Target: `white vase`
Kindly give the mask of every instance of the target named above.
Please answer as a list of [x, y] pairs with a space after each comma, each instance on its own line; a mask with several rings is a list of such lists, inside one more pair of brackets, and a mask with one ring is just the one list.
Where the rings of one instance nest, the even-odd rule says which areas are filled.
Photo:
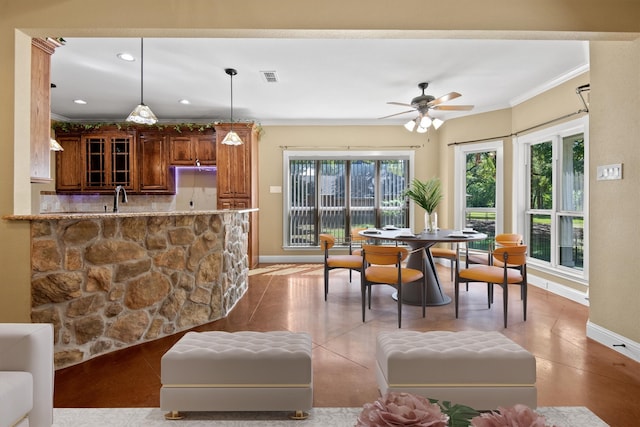
[[437, 221], [437, 213], [435, 212], [431, 213], [425, 212], [424, 217], [424, 222], [425, 226], [424, 231], [429, 233], [433, 233], [437, 232], [438, 228]]

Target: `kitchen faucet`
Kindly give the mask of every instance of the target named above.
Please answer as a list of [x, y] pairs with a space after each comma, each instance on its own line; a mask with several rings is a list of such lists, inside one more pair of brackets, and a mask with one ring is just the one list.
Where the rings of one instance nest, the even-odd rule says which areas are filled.
[[126, 191], [124, 187], [120, 185], [119, 185], [115, 187], [114, 200], [113, 212], [118, 212], [119, 208], [118, 207], [118, 197], [121, 190], [122, 192], [122, 203], [126, 203], [128, 202], [127, 195]]

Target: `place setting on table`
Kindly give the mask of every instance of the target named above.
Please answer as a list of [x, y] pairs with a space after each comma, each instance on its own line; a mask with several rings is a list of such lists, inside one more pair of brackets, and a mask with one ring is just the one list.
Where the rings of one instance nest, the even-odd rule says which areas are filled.
[[[453, 300], [443, 292], [432, 255], [428, 249], [438, 243], [454, 243], [487, 239], [487, 234], [479, 232], [470, 228], [464, 228], [459, 230], [443, 229], [436, 228], [432, 231], [413, 232], [410, 228], [402, 228], [391, 225], [387, 225], [380, 228], [369, 228], [359, 232], [359, 236], [382, 241], [386, 240], [406, 243], [412, 250], [407, 262], [407, 267], [422, 270], [422, 254], [418, 249], [424, 248], [428, 259], [427, 278], [427, 306], [434, 306], [449, 304]], [[403, 289], [402, 302], [411, 305], [421, 305], [420, 286], [417, 282], [412, 282]]]

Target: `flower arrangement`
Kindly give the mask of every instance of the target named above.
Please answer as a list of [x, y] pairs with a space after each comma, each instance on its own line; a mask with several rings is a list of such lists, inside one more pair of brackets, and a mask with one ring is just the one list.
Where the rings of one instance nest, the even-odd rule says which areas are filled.
[[464, 405], [456, 404], [452, 405], [449, 401], [440, 402], [434, 399], [430, 399], [417, 395], [401, 392], [389, 392], [372, 403], [365, 404], [357, 420], [356, 427], [509, 427], [554, 427], [546, 424], [545, 417], [538, 414], [525, 405], [517, 405], [507, 408], [499, 407], [497, 411], [481, 413], [474, 409]]

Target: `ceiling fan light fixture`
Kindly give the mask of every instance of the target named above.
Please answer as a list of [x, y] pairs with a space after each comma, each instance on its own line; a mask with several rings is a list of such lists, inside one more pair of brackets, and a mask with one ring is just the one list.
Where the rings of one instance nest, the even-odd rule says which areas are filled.
[[221, 143], [224, 145], [239, 145], [243, 144], [243, 142], [239, 135], [233, 131], [233, 76], [237, 75], [237, 71], [232, 68], [228, 68], [224, 70], [226, 74], [230, 76], [230, 101], [230, 120], [231, 126], [230, 130], [223, 139]]
[[422, 116], [420, 120], [419, 127], [427, 129], [432, 123], [432, 121], [430, 117], [425, 114], [425, 115]]
[[417, 119], [413, 119], [404, 124], [404, 126], [409, 132], [413, 132], [416, 126], [416, 123]]
[[437, 130], [444, 122], [443, 120], [436, 118], [435, 117], [432, 121], [432, 123], [433, 127]]
[[418, 126], [416, 130], [418, 134], [419, 133], [426, 133], [428, 129], [427, 127]]
[[141, 62], [141, 97], [140, 104], [134, 108], [134, 109], [124, 121], [140, 124], [152, 125], [158, 122], [158, 119], [148, 106], [145, 105], [143, 99], [143, 81], [144, 71], [143, 64], [144, 60], [143, 55], [143, 40], [141, 37], [141, 56], [140, 54]]

